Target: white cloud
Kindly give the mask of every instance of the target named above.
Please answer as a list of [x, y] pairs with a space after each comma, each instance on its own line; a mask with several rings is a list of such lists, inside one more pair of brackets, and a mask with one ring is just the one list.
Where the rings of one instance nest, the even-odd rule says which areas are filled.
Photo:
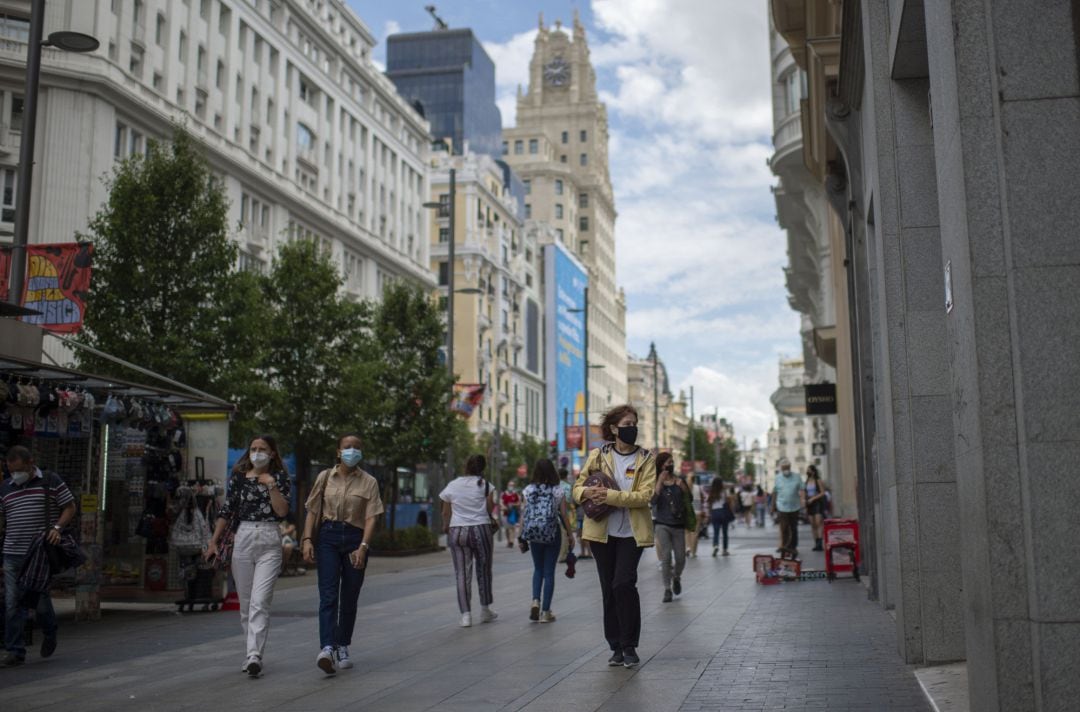
[[676, 391], [688, 392], [690, 386], [694, 385], [696, 414], [716, 412], [734, 424], [737, 437], [741, 439], [745, 436], [748, 446], [756, 438], [762, 438], [777, 416], [768, 399], [776, 387], [778, 375], [776, 358], [770, 362], [760, 364], [748, 371], [743, 367], [734, 368], [721, 365], [699, 365], [673, 386]]
[[383, 36], [385, 38], [401, 32], [401, 26], [396, 20], [389, 20], [385, 22]]
[[482, 44], [496, 66], [497, 102], [502, 113], [503, 127], [514, 126], [516, 118], [516, 93], [518, 87], [527, 88], [529, 80], [529, 65], [533, 52], [537, 31], [536, 28], [517, 34], [505, 43], [486, 42]]

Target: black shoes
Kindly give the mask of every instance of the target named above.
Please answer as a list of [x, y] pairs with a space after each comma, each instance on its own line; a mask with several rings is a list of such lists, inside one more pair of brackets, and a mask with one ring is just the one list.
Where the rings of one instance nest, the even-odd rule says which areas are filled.
[[612, 667], [616, 667], [624, 664], [625, 659], [623, 651], [619, 650], [615, 650], [608, 661], [608, 665]]
[[675, 595], [681, 595], [682, 589], [681, 585], [681, 581], [679, 577], [676, 577], [673, 579], [672, 590]]
[[624, 668], [632, 668], [639, 664], [640, 660], [634, 648], [624, 648], [622, 655]]
[[671, 589], [665, 589], [663, 596], [663, 602], [666, 603], [672, 602], [673, 598]]
[[[13, 667], [25, 664], [25, 658], [9, 652], [4, 654], [3, 658], [0, 658], [0, 666], [7, 667]], [[620, 652], [618, 665], [622, 663], [622, 656]]]
[[48, 658], [54, 653], [57, 646], [57, 638], [55, 634], [51, 636], [44, 636], [40, 649], [40, 656], [43, 658]]

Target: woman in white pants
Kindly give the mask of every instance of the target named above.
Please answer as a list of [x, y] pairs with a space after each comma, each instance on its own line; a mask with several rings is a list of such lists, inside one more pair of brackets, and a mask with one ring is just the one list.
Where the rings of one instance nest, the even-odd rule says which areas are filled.
[[275, 582], [281, 570], [282, 552], [279, 524], [288, 512], [289, 480], [274, 438], [263, 435], [252, 440], [246, 453], [234, 466], [231, 476], [226, 501], [219, 511], [214, 532], [206, 552], [208, 560], [218, 555], [218, 546], [231, 519], [238, 519], [231, 562], [231, 570], [239, 598], [241, 624], [246, 637], [246, 657], [242, 670], [252, 677], [259, 677], [263, 668], [263, 657], [269, 630], [270, 610]]

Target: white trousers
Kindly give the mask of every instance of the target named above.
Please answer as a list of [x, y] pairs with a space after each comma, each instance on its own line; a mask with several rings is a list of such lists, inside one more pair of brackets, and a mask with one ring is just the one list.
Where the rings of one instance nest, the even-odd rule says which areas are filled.
[[240, 607], [241, 624], [246, 638], [247, 655], [263, 656], [269, 632], [270, 612], [275, 582], [280, 573], [282, 564], [282, 543], [277, 523], [242, 521], [235, 536], [235, 543], [231, 563], [231, 571], [236, 584]]

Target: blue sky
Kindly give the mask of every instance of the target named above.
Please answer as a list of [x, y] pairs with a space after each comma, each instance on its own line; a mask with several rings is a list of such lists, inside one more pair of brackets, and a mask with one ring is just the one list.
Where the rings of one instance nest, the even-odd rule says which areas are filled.
[[[654, 339], [676, 391], [694, 386], [697, 413], [716, 410], [736, 423], [737, 436], [752, 439], [763, 434], [774, 415], [767, 396], [776, 388], [778, 356], [801, 354], [798, 316], [788, 307], [782, 269], [786, 262], [786, 242], [774, 219], [775, 205], [769, 187], [776, 182], [765, 163], [771, 150], [772, 118], [766, 3], [761, 0], [435, 0], [440, 15], [452, 27], [472, 27], [496, 63], [499, 99], [505, 125], [513, 125], [515, 86], [525, 83], [540, 11], [549, 26], [559, 19], [567, 26], [576, 7], [585, 26], [601, 95], [609, 108], [611, 173], [619, 215], [616, 227], [617, 279], [628, 295], [628, 349], [643, 356]], [[383, 39], [394, 32], [428, 30], [433, 26], [422, 2], [347, 0], [379, 40], [376, 61], [384, 59]]]

